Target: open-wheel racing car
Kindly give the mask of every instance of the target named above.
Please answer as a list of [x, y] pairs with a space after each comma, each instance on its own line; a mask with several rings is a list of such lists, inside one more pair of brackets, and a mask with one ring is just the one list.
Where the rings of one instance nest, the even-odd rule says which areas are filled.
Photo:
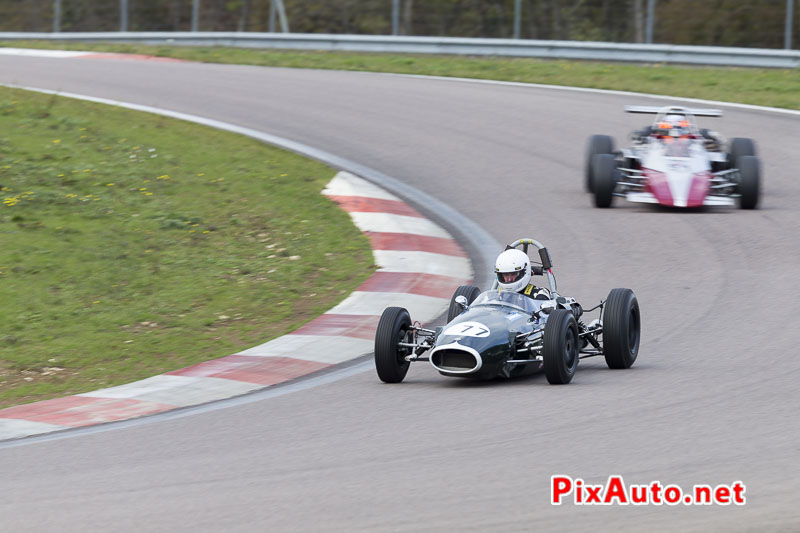
[[748, 138], [732, 138], [724, 151], [724, 139], [714, 132], [696, 127], [695, 116], [720, 117], [723, 112], [713, 109], [692, 109], [676, 106], [661, 107], [641, 106], [626, 106], [626, 112], [653, 114], [657, 115], [652, 125], [633, 132], [631, 147], [615, 151], [612, 137], [605, 135], [593, 135], [589, 138], [585, 168], [585, 188], [594, 195], [594, 202], [597, 207], [611, 207], [614, 195], [631, 201], [679, 207], [733, 206], [737, 198], [740, 208], [751, 209], [757, 208], [760, 192], [760, 164], [753, 141]]
[[[594, 308], [585, 311], [575, 299], [558, 295], [549, 252], [543, 245], [532, 239], [519, 239], [506, 248], [522, 249], [527, 255], [529, 246], [537, 248], [541, 264], [530, 263], [533, 275], [547, 276], [550, 290], [540, 290], [534, 298], [523, 293], [500, 290], [496, 279], [491, 290], [482, 293], [477, 286], [459, 286], [452, 297], [447, 316], [447, 324], [428, 330], [413, 322], [407, 310], [401, 307], [389, 307], [384, 310], [377, 327], [374, 354], [377, 376], [385, 383], [399, 383], [405, 378], [411, 362], [427, 361], [444, 376], [481, 379], [508, 378], [544, 371], [550, 384], [567, 384], [573, 379], [579, 359], [603, 355], [608, 367], [618, 369], [629, 368], [637, 358], [640, 340], [640, 313], [637, 298], [630, 289], [616, 288]], [[587, 325], [583, 321], [583, 314], [600, 308], [600, 316]]]

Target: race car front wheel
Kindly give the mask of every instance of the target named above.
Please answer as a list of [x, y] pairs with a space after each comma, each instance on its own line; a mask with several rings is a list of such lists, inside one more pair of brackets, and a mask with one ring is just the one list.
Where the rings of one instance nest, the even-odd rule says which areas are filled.
[[379, 379], [386, 383], [398, 383], [403, 381], [409, 369], [410, 362], [405, 360], [405, 356], [411, 353], [410, 348], [399, 346], [400, 342], [406, 341], [411, 325], [410, 315], [406, 309], [398, 307], [388, 307], [384, 311], [379, 321], [376, 333], [374, 354], [376, 369]]
[[455, 302], [456, 297], [464, 295], [467, 300], [467, 304], [470, 305], [477, 297], [481, 292], [479, 287], [475, 286], [459, 286], [453, 294], [448, 311], [447, 318], [448, 323], [451, 321], [463, 311], [462, 307]]
[[606, 208], [612, 205], [614, 191], [616, 187], [619, 173], [615, 156], [610, 154], [598, 154], [593, 157], [592, 191], [594, 195], [595, 207]]
[[630, 368], [636, 359], [639, 350], [641, 322], [638, 301], [632, 290], [624, 288], [614, 288], [610, 293], [604, 305], [603, 318], [603, 348], [605, 360], [609, 368], [616, 369]]
[[730, 168], [740, 168], [741, 158], [745, 156], [756, 156], [756, 151], [755, 144], [751, 138], [734, 138], [730, 140], [728, 151], [728, 156], [727, 158]]
[[613, 154], [614, 150], [614, 143], [613, 138], [607, 135], [592, 135], [589, 139], [587, 148], [586, 157], [584, 179], [584, 184], [586, 192], [593, 192], [593, 183], [592, 179], [593, 171], [593, 159], [596, 154]]
[[739, 180], [739, 206], [743, 209], [755, 209], [758, 205], [760, 194], [760, 161], [758, 157], [754, 156], [741, 156], [738, 161], [740, 177]]
[[570, 310], [556, 309], [551, 312], [547, 320], [543, 336], [544, 337], [542, 355], [545, 374], [550, 384], [567, 384], [572, 380], [579, 361], [579, 338], [577, 325], [574, 315]]

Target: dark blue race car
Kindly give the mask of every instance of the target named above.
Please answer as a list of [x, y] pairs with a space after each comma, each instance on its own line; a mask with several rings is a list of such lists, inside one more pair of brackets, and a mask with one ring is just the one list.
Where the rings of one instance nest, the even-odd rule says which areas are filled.
[[[534, 299], [523, 294], [498, 290], [497, 281], [491, 290], [482, 293], [477, 286], [459, 286], [452, 297], [446, 325], [429, 330], [413, 323], [407, 310], [400, 307], [390, 307], [384, 310], [377, 328], [374, 354], [377, 373], [381, 380], [388, 383], [397, 383], [404, 380], [411, 362], [427, 361], [444, 376], [480, 379], [507, 378], [544, 371], [550, 384], [566, 384], [572, 380], [580, 359], [603, 355], [608, 366], [617, 369], [629, 368], [636, 360], [640, 342], [640, 313], [637, 298], [629, 288], [613, 288], [607, 298], [591, 309], [585, 311], [575, 299], [558, 295], [549, 252], [543, 245], [532, 239], [520, 239], [508, 246], [528, 252], [530, 245], [537, 249], [541, 263], [533, 265], [533, 274], [547, 277], [550, 290], [543, 299]], [[600, 309], [600, 316], [588, 324], [583, 323], [584, 313]]]

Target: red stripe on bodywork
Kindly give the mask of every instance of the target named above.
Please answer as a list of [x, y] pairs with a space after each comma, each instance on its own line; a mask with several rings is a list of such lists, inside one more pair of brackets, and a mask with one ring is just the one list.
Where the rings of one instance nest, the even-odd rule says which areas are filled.
[[105, 53], [97, 53], [95, 54], [88, 54], [80, 56], [76, 56], [77, 58], [100, 59], [130, 60], [160, 62], [186, 62], [186, 60], [168, 57], [163, 57], [141, 54], [127, 54]]
[[369, 340], [374, 339], [377, 326], [380, 317], [372, 315], [351, 315], [327, 313], [316, 318], [307, 324], [296, 330], [290, 333], [290, 335], [309, 335], [340, 336], [351, 337]]
[[389, 292], [408, 293], [443, 298], [450, 298], [458, 286], [470, 282], [467, 280], [445, 276], [419, 273], [385, 272], [379, 272], [374, 273], [369, 279], [356, 289], [357, 291], [372, 292]]
[[350, 212], [369, 212], [384, 213], [416, 217], [422, 218], [421, 214], [409, 205], [401, 201], [373, 198], [354, 196], [344, 196], [333, 195], [327, 196], [338, 204], [344, 210]]
[[710, 172], [700, 172], [693, 175], [686, 207], [698, 207], [703, 205], [709, 190], [712, 176]]
[[426, 236], [403, 233], [375, 232], [364, 232], [370, 238], [372, 250], [420, 251], [462, 257], [468, 257], [464, 251], [455, 240], [446, 238]]
[[79, 427], [120, 420], [166, 411], [175, 408], [175, 406], [131, 399], [119, 399], [76, 396], [69, 396], [0, 410], [0, 418], [18, 419], [71, 427]]
[[221, 378], [265, 385], [272, 385], [290, 380], [332, 366], [328, 364], [284, 357], [260, 357], [236, 355], [232, 355], [205, 362], [168, 373], [168, 375], [174, 375], [192, 377], [208, 377]]
[[647, 178], [647, 187], [661, 205], [668, 206], [673, 206], [674, 202], [672, 196], [669, 186], [667, 177], [665, 173], [651, 170], [649, 169], [644, 169], [644, 174]]

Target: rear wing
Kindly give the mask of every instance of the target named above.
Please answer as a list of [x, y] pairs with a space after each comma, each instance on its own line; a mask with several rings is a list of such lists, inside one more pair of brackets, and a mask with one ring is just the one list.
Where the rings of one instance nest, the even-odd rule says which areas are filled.
[[722, 117], [723, 115], [722, 111], [717, 109], [687, 108], [676, 106], [656, 107], [658, 106], [627, 106], [623, 109], [628, 113], [649, 114], [660, 114], [658, 113], [669, 114], [672, 110], [677, 114], [689, 114], [698, 117]]

